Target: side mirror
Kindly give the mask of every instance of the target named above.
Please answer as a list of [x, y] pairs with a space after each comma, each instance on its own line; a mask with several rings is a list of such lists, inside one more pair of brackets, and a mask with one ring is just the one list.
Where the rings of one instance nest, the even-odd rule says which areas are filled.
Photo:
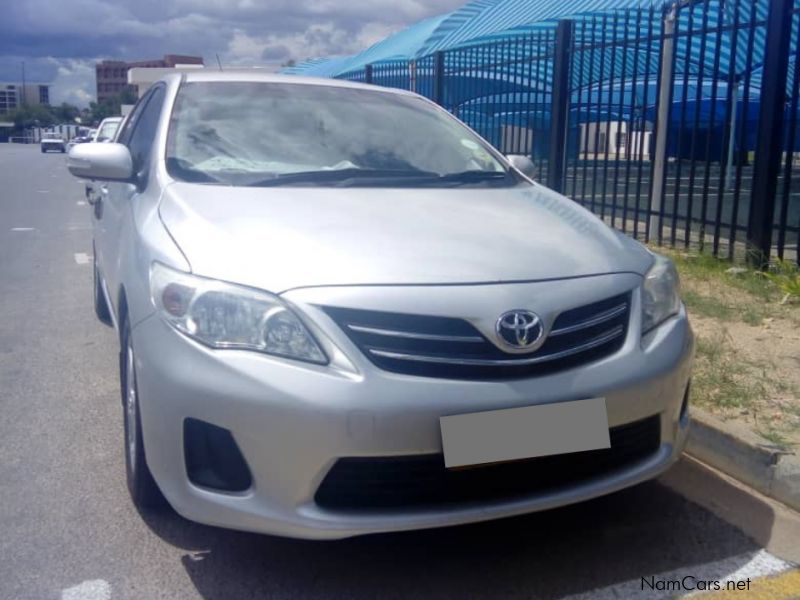
[[67, 166], [70, 173], [79, 178], [107, 181], [130, 181], [133, 176], [133, 169], [132, 158], [127, 147], [121, 144], [114, 143], [92, 144], [74, 145], [67, 158]]
[[523, 155], [508, 155], [507, 158], [510, 164], [516, 169], [529, 178], [535, 178], [536, 172], [536, 167], [532, 160], [528, 157]]

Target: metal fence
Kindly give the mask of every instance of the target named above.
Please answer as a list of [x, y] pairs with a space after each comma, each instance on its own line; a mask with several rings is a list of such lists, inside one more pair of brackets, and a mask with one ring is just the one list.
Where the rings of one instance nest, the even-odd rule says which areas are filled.
[[642, 240], [674, 246], [700, 248], [734, 260], [754, 255], [760, 260], [773, 256], [799, 262], [800, 196], [800, 0], [683, 0], [656, 7], [585, 15], [529, 27], [410, 61], [380, 62], [343, 74], [341, 78], [416, 91], [450, 110], [504, 153], [529, 155], [537, 167], [537, 178], [595, 212], [611, 225]]

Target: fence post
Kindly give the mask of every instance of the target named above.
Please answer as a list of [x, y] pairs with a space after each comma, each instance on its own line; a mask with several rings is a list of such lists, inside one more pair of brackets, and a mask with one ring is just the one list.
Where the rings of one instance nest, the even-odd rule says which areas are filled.
[[436, 51], [434, 55], [434, 76], [433, 101], [442, 106], [444, 102], [444, 90], [445, 68], [444, 51]]
[[556, 191], [563, 192], [562, 185], [566, 164], [567, 146], [568, 119], [570, 100], [570, 83], [569, 79], [571, 48], [574, 29], [574, 20], [560, 20], [557, 25], [554, 55], [554, 68], [551, 104], [551, 123], [547, 175], [547, 186]]
[[769, 261], [772, 242], [772, 234], [777, 183], [784, 146], [784, 117], [792, 19], [793, 0], [771, 0], [765, 37], [766, 43], [759, 115], [755, 152], [748, 227], [748, 250], [753, 250], [748, 256], [751, 263], [760, 268], [767, 268]]
[[673, 61], [675, 45], [674, 37], [677, 17], [677, 2], [664, 17], [662, 54], [661, 59], [661, 76], [658, 86], [658, 109], [655, 128], [655, 146], [653, 159], [652, 190], [650, 201], [648, 232], [648, 241], [655, 235], [660, 242], [661, 222], [661, 211], [664, 193], [667, 141], [669, 129], [670, 103], [672, 95], [673, 77]]
[[373, 65], [371, 64], [366, 64], [365, 67], [365, 83], [370, 84], [374, 83], [373, 82]]

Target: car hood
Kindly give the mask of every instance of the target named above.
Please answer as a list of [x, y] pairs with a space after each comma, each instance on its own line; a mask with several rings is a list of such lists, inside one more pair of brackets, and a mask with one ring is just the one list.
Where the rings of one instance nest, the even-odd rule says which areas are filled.
[[165, 188], [160, 207], [161, 219], [196, 274], [279, 292], [299, 287], [340, 285], [492, 283], [541, 280], [623, 272], [645, 273], [653, 258], [641, 245], [611, 229], [587, 210], [539, 184], [497, 189], [478, 188], [418, 189], [282, 187], [241, 188], [175, 182]]

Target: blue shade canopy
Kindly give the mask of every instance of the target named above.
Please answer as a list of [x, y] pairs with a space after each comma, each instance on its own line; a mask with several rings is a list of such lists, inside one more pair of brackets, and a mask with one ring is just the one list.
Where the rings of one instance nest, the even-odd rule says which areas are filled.
[[[372, 64], [372, 83], [411, 90], [433, 98], [435, 53], [441, 51], [444, 70], [438, 102], [459, 116], [480, 119], [482, 129], [494, 122], [517, 122], [525, 113], [549, 120], [555, 34], [559, 20], [568, 18], [575, 21], [573, 54], [570, 59], [570, 122], [576, 124], [604, 120], [654, 119], [665, 14], [677, 3], [667, 0], [474, 0], [454, 12], [423, 21], [353, 56], [310, 61], [287, 71], [307, 75], [365, 80], [364, 66]], [[680, 0], [677, 14], [671, 127], [688, 121], [710, 129], [722, 127], [729, 103], [734, 100], [740, 121], [754, 127], [759, 109], [767, 20], [771, 0]], [[792, 37], [787, 97], [792, 97], [796, 78], [797, 34]], [[800, 30], [800, 14], [796, 16], [795, 32]]]
[[[635, 12], [629, 14], [629, 23], [623, 23], [623, 9], [653, 9], [657, 19], [656, 30], [660, 29], [661, 9], [671, 3], [659, 0], [473, 0], [454, 12], [422, 21], [381, 41], [364, 51], [353, 56], [310, 60], [284, 72], [314, 76], [339, 76], [371, 64], [394, 60], [410, 60], [422, 58], [440, 50], [445, 51], [473, 44], [502, 40], [509, 37], [555, 27], [558, 19], [594, 20], [599, 30], [602, 21], [606, 37], [630, 33]], [[770, 0], [728, 0], [720, 12], [721, 0], [708, 0], [686, 4], [679, 12], [678, 31], [730, 25], [737, 21], [741, 22], [764, 21], [768, 14]], [[764, 27], [756, 29], [751, 54], [745, 40], [738, 39], [734, 53], [731, 31], [706, 36], [706, 56], [719, 42], [721, 59], [720, 71], [743, 73], [748, 63], [754, 67], [763, 63]], [[694, 36], [690, 48], [684, 37], [678, 40], [678, 55], [690, 57], [688, 61], [679, 60], [678, 68], [694, 74], [712, 66], [700, 64], [701, 36]], [[649, 24], [640, 21], [638, 25], [646, 32]]]
[[[648, 8], [655, 5], [660, 6], [662, 0], [567, 0], [556, 2], [552, 0], [473, 0], [455, 11], [422, 21], [381, 41], [364, 51], [349, 57], [330, 59], [314, 59], [286, 69], [286, 73], [326, 77], [339, 75], [362, 67], [367, 64], [399, 59], [408, 60], [423, 57], [439, 50], [446, 50], [480, 38], [484, 39], [516, 27], [586, 12], [606, 11], [623, 8]], [[335, 65], [327, 65], [328, 61], [336, 61]], [[332, 76], [329, 71], [336, 71]]]

